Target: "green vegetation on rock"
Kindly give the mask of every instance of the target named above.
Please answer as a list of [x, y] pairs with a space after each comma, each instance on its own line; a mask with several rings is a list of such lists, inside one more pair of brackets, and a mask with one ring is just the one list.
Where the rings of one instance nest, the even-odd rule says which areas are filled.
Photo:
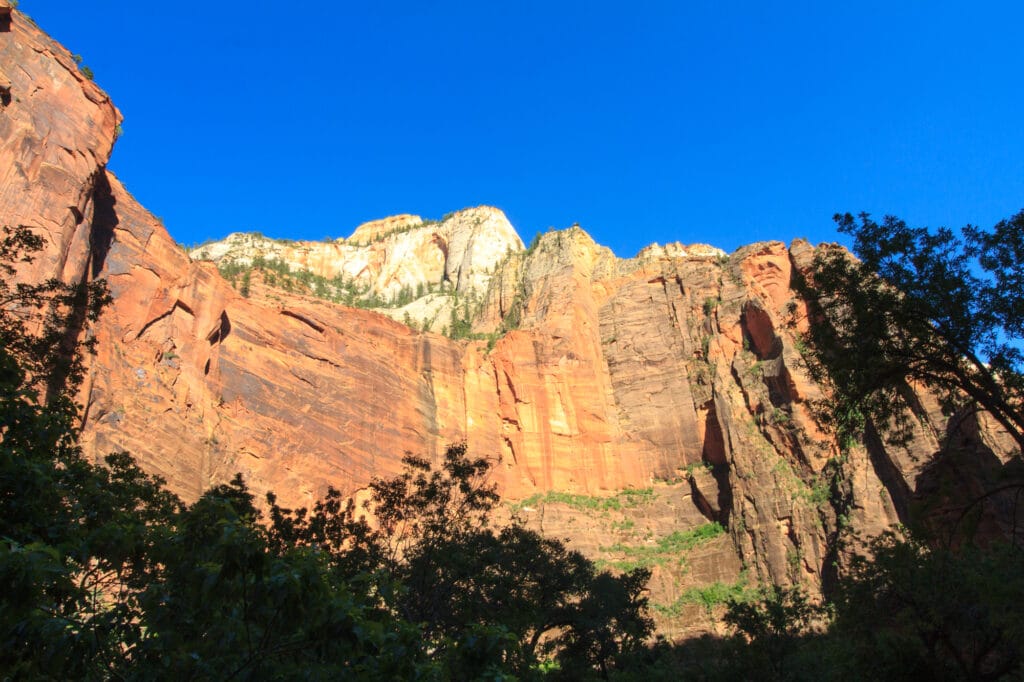
[[563, 504], [575, 509], [600, 512], [627, 509], [650, 503], [657, 497], [653, 488], [643, 488], [641, 489], [626, 489], [619, 491], [613, 496], [601, 497], [554, 491], [535, 494], [513, 505], [513, 509], [521, 509], [546, 504]]
[[405, 286], [388, 299], [373, 292], [369, 285], [360, 285], [339, 275], [333, 278], [327, 278], [302, 269], [295, 269], [280, 259], [255, 257], [250, 264], [239, 261], [222, 262], [218, 267], [220, 274], [234, 286], [238, 286], [240, 277], [243, 284], [250, 281], [252, 272], [260, 271], [266, 284], [289, 292], [312, 296], [336, 303], [361, 308], [397, 308], [406, 306], [419, 296], [443, 290], [441, 285], [429, 285], [420, 290]]
[[685, 591], [673, 602], [667, 605], [655, 604], [652, 608], [659, 614], [670, 617], [679, 617], [684, 611], [685, 606], [694, 604], [702, 606], [709, 615], [715, 607], [738, 603], [748, 602], [756, 598], [760, 593], [748, 585], [748, 580], [744, 574], [736, 582], [729, 584], [717, 581], [708, 585], [690, 588]]
[[661, 566], [671, 563], [679, 564], [684, 563], [687, 552], [725, 533], [725, 528], [715, 521], [686, 531], [675, 531], [649, 544], [636, 544], [616, 543], [607, 547], [602, 547], [603, 551], [625, 555], [627, 559], [606, 561], [602, 564], [624, 571]]

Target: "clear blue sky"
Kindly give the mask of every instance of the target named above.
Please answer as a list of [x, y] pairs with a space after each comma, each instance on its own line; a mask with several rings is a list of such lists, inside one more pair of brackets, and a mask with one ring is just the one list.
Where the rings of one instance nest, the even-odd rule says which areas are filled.
[[761, 239], [835, 240], [831, 217], [835, 211], [893, 213], [916, 225], [991, 224], [1024, 208], [1024, 2], [665, 2], [541, 1], [407, 2], [333, 1], [168, 3], [133, 0], [22, 0], [21, 8], [90, 67], [127, 118], [111, 166], [145, 207], [162, 217], [175, 239], [189, 243], [243, 229], [292, 239], [347, 235], [361, 221], [407, 211], [434, 218], [465, 206], [488, 204], [503, 208], [526, 241], [538, 230], [577, 223], [624, 257], [653, 241], [709, 242], [728, 250]]

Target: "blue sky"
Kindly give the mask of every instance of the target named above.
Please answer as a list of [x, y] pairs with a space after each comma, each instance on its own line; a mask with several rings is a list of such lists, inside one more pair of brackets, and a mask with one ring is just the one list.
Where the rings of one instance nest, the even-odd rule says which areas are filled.
[[163, 220], [176, 240], [190, 243], [244, 229], [292, 239], [344, 236], [364, 220], [406, 212], [433, 218], [462, 207], [488, 203], [503, 209], [526, 241], [537, 231], [577, 223], [622, 257], [651, 242], [707, 242], [728, 250], [762, 239], [835, 240], [831, 216], [837, 211], [896, 214], [913, 224], [987, 226], [1024, 208], [1024, 50], [1019, 49], [1024, 2], [630, 2], [333, 2], [233, 0], [193, 4], [106, 0], [22, 0], [20, 7], [89, 66], [125, 115], [124, 132], [110, 165], [140, 201]]

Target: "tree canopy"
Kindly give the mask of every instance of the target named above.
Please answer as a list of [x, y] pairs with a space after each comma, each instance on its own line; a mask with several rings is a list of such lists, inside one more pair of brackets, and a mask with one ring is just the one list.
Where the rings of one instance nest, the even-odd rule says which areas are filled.
[[878, 224], [867, 215], [838, 214], [834, 217], [840, 231], [853, 237], [856, 260], [839, 248], [820, 249], [802, 292], [820, 314], [806, 336], [814, 353], [808, 355], [813, 377], [832, 386], [833, 396], [823, 412], [845, 437], [858, 434], [868, 418], [883, 426], [894, 424], [893, 436], [905, 435], [903, 418], [910, 384], [927, 387], [939, 398], [948, 415], [984, 410], [1004, 428], [1020, 447], [1024, 445], [1024, 210], [987, 231], [970, 225], [961, 230], [913, 228], [891, 215]]

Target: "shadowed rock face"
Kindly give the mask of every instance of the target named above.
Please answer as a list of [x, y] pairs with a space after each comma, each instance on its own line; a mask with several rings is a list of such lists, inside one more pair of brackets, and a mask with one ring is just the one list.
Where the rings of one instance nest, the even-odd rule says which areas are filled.
[[[676, 561], [655, 563], [654, 600], [673, 601], [686, 584], [736, 581], [745, 565], [749, 579], [826, 585], [834, 562], [844, 560], [835, 540], [850, 528], [868, 537], [904, 518], [924, 490], [942, 490], [941, 513], [949, 516], [956, 505], [942, 481], [973, 476], [972, 463], [930, 464], [948, 423], [928, 395], [916, 395], [918, 434], [900, 449], [875, 436], [843, 455], [806, 408], [823, 394], [803, 370], [797, 337], [809, 322], [790, 284], [795, 270], [808, 270], [815, 250], [804, 242], [754, 244], [728, 256], [706, 245], [650, 247], [633, 259], [618, 259], [578, 228], [548, 233], [528, 252], [498, 210], [481, 206], [426, 228], [414, 215], [363, 225], [346, 243], [289, 246], [276, 255], [308, 268], [350, 267], [330, 254], [370, 254], [363, 275], [382, 290], [418, 277], [447, 279], [457, 291], [476, 291], [473, 332], [491, 335], [517, 317], [518, 325], [494, 341], [456, 341], [412, 329], [380, 314], [272, 289], [255, 277], [250, 298], [240, 297], [209, 262], [193, 261], [105, 168], [121, 117], [104, 93], [79, 73], [70, 55], [15, 11], [10, 32], [0, 34], [0, 83], [6, 92], [0, 113], [0, 222], [33, 226], [50, 241], [45, 256], [21, 272], [20, 277], [106, 278], [115, 300], [95, 329], [100, 342], [82, 393], [84, 446], [93, 457], [124, 448], [187, 499], [241, 471], [257, 494], [272, 488], [286, 505], [309, 505], [330, 486], [353, 493], [372, 478], [396, 473], [406, 451], [437, 458], [448, 444], [467, 439], [472, 452], [500, 457], [494, 478], [510, 500], [542, 496], [523, 518], [598, 557], [617, 558], [674, 531], [716, 521], [729, 531]], [[1006, 464], [1013, 449], [985, 419], [975, 420], [962, 446], [982, 453], [986, 477]], [[654, 491], [642, 503], [594, 515], [543, 493], [553, 490], [604, 498], [630, 488]]]

